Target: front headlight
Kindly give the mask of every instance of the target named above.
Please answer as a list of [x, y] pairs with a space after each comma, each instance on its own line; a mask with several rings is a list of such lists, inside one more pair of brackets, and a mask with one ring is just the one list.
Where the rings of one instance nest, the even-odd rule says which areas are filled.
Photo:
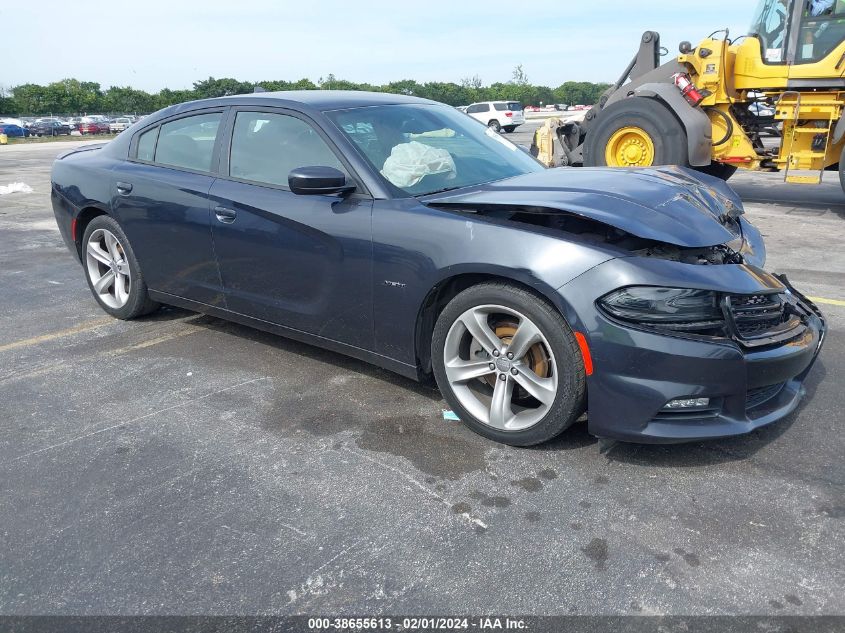
[[707, 334], [716, 334], [724, 325], [724, 318], [717, 295], [710, 291], [693, 289], [641, 286], [631, 286], [614, 291], [599, 299], [599, 306], [610, 315], [622, 320], [659, 328]]

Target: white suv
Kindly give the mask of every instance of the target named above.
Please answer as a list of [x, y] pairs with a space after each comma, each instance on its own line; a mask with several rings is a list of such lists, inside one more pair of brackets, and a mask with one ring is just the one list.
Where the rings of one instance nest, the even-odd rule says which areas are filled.
[[519, 102], [511, 101], [494, 101], [490, 102], [481, 102], [472, 104], [466, 108], [466, 114], [498, 132], [502, 130], [509, 133], [514, 131], [517, 127], [525, 122], [523, 107]]

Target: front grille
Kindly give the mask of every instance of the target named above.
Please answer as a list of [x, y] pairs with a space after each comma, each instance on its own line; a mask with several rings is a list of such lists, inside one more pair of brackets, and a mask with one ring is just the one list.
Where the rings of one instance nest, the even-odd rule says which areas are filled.
[[803, 331], [804, 326], [797, 309], [786, 294], [775, 293], [773, 294], [741, 295], [730, 295], [725, 298], [725, 306], [729, 319], [729, 325], [735, 338], [749, 346], [777, 343], [795, 337]]
[[746, 398], [746, 410], [751, 410], [763, 404], [778, 395], [786, 383], [779, 383], [777, 384], [751, 389], [747, 391]]

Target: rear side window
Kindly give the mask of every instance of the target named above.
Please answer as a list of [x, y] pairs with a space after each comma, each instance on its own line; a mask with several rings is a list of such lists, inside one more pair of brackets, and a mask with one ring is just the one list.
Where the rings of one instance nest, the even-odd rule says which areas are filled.
[[522, 108], [523, 109], [521, 104], [517, 102], [509, 102], [507, 105], [510, 110], [515, 111], [522, 111]]
[[154, 157], [156, 140], [158, 135], [159, 128], [157, 127], [145, 132], [139, 136], [137, 147], [137, 158], [140, 160], [152, 162]]
[[[234, 127], [230, 153], [230, 176], [246, 180], [274, 185], [288, 186], [288, 175], [295, 168], [307, 166], [329, 166], [347, 172], [333, 152], [316, 131], [307, 123], [293, 116], [260, 112], [241, 112], [237, 113]], [[367, 134], [366, 127], [361, 127], [362, 133]]]
[[200, 171], [211, 171], [212, 156], [217, 133], [222, 116], [220, 112], [187, 117], [166, 123], [161, 126], [155, 151], [154, 162], [159, 164], [185, 168]]

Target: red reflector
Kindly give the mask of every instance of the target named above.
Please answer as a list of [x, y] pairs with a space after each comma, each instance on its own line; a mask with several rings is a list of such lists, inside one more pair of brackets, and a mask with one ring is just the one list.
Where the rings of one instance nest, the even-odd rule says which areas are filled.
[[74, 218], [71, 221], [71, 236], [73, 241], [76, 241], [77, 227], [77, 220], [78, 219]]
[[505, 115], [507, 117], [512, 117], [513, 115], [513, 113], [511, 112], [506, 112]]
[[574, 332], [575, 337], [581, 352], [586, 375], [589, 376], [593, 374], [593, 364], [589, 348], [586, 339], [582, 333], [578, 332]]
[[752, 157], [727, 157], [720, 160], [726, 163], [748, 163], [752, 162]]

